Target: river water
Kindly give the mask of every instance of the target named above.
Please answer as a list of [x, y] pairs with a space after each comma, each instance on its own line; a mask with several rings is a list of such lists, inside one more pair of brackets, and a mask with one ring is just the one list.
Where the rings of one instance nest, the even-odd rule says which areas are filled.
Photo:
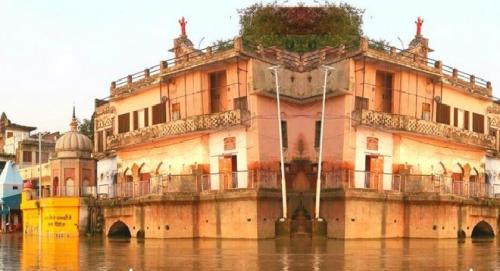
[[415, 239], [361, 240], [312, 240], [308, 238], [296, 238], [289, 240], [263, 240], [259, 241], [249, 240], [180, 239], [176, 240], [150, 239], [142, 241], [134, 239], [80, 238], [63, 238], [53, 239], [12, 235], [0, 235], [0, 270], [127, 270], [131, 269], [136, 270], [471, 270], [500, 270], [500, 243], [497, 239], [456, 241], [452, 239], [446, 240]]

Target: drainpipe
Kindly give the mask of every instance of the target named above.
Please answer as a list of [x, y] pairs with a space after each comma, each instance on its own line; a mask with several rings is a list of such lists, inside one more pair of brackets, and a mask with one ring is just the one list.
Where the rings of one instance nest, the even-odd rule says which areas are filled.
[[322, 164], [323, 145], [324, 127], [325, 110], [326, 96], [326, 91], [327, 81], [328, 75], [330, 70], [334, 70], [334, 68], [329, 66], [323, 66], [324, 70], [324, 83], [323, 88], [322, 111], [321, 117], [320, 138], [319, 155], [318, 162], [318, 168], [316, 184], [316, 189], [315, 212], [315, 217], [318, 221], [320, 218], [319, 216], [320, 204], [321, 178]]
[[283, 146], [282, 129], [281, 120], [280, 97], [279, 92], [278, 71], [279, 65], [270, 67], [268, 68], [273, 71], [274, 70], [276, 91], [277, 107], [278, 125], [279, 129], [278, 134], [279, 134], [280, 154], [281, 177], [282, 195], [282, 203], [283, 215], [282, 219], [287, 219], [287, 202], [286, 191], [285, 172], [284, 167]]

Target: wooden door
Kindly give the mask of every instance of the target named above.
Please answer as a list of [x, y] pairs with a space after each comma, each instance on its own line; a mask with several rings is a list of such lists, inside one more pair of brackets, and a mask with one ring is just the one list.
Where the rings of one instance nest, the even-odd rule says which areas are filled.
[[222, 156], [220, 157], [219, 158], [219, 185], [221, 190], [228, 189], [231, 182], [231, 157]]
[[369, 162], [370, 166], [369, 175], [369, 188], [378, 190], [381, 187], [383, 179], [383, 170], [384, 164], [383, 157], [381, 156], [370, 156], [370, 160]]

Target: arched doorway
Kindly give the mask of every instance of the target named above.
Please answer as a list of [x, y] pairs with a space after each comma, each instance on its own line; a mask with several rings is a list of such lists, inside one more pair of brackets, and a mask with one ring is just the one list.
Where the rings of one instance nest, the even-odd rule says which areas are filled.
[[143, 163], [138, 170], [138, 174], [139, 178], [138, 188], [136, 192], [140, 195], [145, 195], [149, 194], [150, 190], [150, 178], [151, 180], [150, 170], [147, 165]]
[[123, 222], [119, 220], [114, 223], [113, 224], [110, 228], [107, 236], [111, 238], [131, 238], [131, 234], [129, 229], [127, 225]]
[[452, 171], [452, 176], [451, 174], [452, 180], [452, 190], [453, 194], [460, 195], [464, 195], [465, 191], [464, 190], [463, 176], [464, 174], [463, 167], [458, 163], [453, 166]]
[[490, 224], [489, 225], [486, 221], [483, 220], [478, 223], [478, 225], [477, 223], [473, 229], [471, 236], [473, 238], [493, 238], [495, 234], [494, 233], [493, 229]]

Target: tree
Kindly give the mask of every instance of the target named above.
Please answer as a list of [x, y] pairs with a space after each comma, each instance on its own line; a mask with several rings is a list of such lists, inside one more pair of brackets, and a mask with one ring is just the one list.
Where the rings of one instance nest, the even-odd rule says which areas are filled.
[[93, 114], [90, 119], [85, 118], [81, 120], [78, 120], [78, 131], [88, 137], [93, 141], [94, 133], [94, 114]]

